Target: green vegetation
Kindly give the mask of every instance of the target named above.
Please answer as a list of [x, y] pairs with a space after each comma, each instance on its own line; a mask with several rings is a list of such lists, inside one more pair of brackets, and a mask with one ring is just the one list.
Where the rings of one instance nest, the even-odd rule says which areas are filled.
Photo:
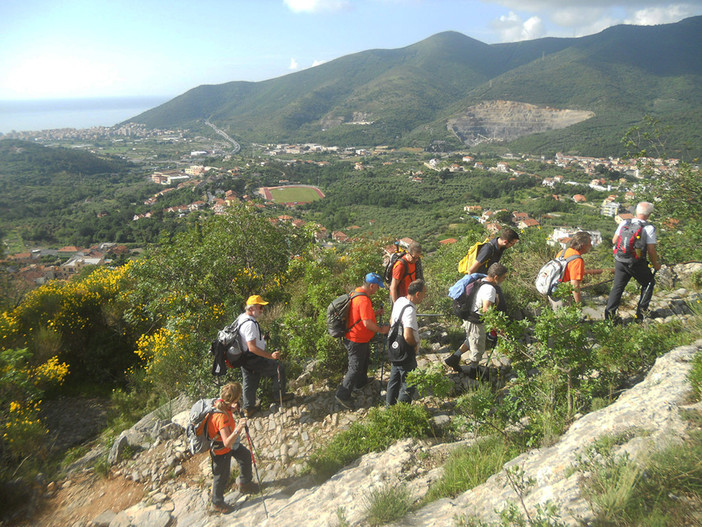
[[[699, 512], [702, 507], [700, 497], [702, 490], [702, 432], [695, 428], [682, 443], [675, 443], [651, 454], [647, 459], [633, 460], [625, 453], [618, 453], [612, 444], [606, 446], [599, 442], [584, 456], [578, 468], [586, 474], [583, 489], [585, 497], [591, 502], [597, 513], [595, 525], [638, 526], [662, 526], [692, 525], [699, 521]], [[700, 416], [698, 412], [694, 418], [699, 422]]]
[[398, 484], [396, 485], [388, 485], [384, 487], [371, 489], [367, 496], [364, 498], [366, 502], [367, 520], [370, 526], [378, 526], [397, 521], [404, 516], [411, 510], [412, 504], [412, 499], [409, 490], [403, 485]]
[[517, 445], [510, 442], [503, 435], [493, 435], [480, 438], [472, 445], [455, 450], [449, 456], [444, 465], [444, 471], [440, 479], [433, 484], [426, 495], [425, 502], [429, 502], [446, 497], [454, 497], [485, 482], [491, 476], [502, 469], [505, 463], [512, 459], [522, 451]]
[[317, 481], [324, 481], [350, 462], [369, 452], [380, 451], [385, 449], [397, 440], [409, 437], [420, 438], [429, 437], [432, 432], [428, 411], [423, 407], [399, 403], [387, 409], [375, 408], [371, 409], [365, 422], [354, 422], [349, 429], [336, 435], [328, 445], [322, 447], [313, 453], [308, 460], [308, 464], [314, 476]]

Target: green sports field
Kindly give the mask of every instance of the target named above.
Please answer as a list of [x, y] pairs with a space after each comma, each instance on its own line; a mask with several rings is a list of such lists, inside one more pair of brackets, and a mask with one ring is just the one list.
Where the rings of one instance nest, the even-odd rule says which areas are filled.
[[317, 190], [313, 188], [303, 187], [297, 187], [291, 186], [289, 187], [275, 188], [269, 189], [273, 200], [277, 203], [296, 202], [309, 202], [319, 200], [321, 198]]

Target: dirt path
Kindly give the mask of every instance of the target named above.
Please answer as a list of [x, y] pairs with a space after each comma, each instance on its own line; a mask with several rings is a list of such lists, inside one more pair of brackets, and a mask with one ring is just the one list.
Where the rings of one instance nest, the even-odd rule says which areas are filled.
[[93, 520], [105, 511], [119, 512], [141, 501], [147, 493], [142, 485], [118, 476], [110, 476], [103, 478], [94, 474], [81, 474], [70, 480], [49, 499], [42, 500], [36, 513], [32, 518], [12, 524], [19, 527], [39, 526], [44, 527], [64, 527]]

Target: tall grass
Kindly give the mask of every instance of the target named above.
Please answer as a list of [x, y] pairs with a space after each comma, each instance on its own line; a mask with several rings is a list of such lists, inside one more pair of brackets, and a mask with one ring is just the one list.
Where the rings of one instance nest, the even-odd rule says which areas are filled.
[[370, 526], [377, 526], [396, 521], [403, 517], [411, 510], [412, 504], [411, 492], [405, 487], [398, 484], [396, 485], [389, 485], [380, 488], [372, 489], [365, 499], [366, 503], [367, 521]]
[[653, 454], [647, 459], [637, 462], [626, 456], [616, 456], [608, 452], [588, 467], [589, 477], [583, 481], [583, 494], [592, 504], [596, 513], [595, 525], [610, 525], [636, 527], [699, 525], [702, 520], [702, 430], [694, 430], [684, 442], [673, 444]]
[[326, 480], [343, 467], [361, 456], [370, 452], [384, 450], [397, 440], [410, 437], [421, 438], [431, 436], [433, 431], [430, 421], [430, 415], [426, 408], [399, 403], [386, 409], [376, 408], [371, 409], [365, 421], [353, 423], [348, 430], [343, 431], [336, 435], [330, 443], [314, 452], [308, 460], [308, 464], [316, 480], [320, 482]]
[[501, 435], [494, 435], [482, 438], [472, 445], [452, 452], [444, 466], [444, 472], [441, 478], [432, 485], [425, 498], [426, 503], [445, 497], [454, 497], [485, 482], [488, 478], [502, 469], [503, 465], [520, 453], [520, 448], [511, 443]]

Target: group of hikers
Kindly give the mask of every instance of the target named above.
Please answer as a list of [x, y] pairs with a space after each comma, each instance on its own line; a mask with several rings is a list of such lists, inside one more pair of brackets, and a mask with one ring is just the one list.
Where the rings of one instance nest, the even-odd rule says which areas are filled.
[[[392, 366], [384, 403], [389, 406], [400, 402], [411, 403], [415, 390], [407, 384], [407, 375], [418, 366], [416, 358], [420, 342], [417, 308], [427, 295], [427, 286], [418, 270], [423, 248], [414, 241], [392, 267], [389, 288], [392, 307], [389, 323], [382, 323], [384, 307], [373, 308], [372, 297], [385, 285], [382, 277], [373, 271], [366, 274], [363, 283], [351, 293], [346, 332], [342, 340], [348, 356], [348, 368], [334, 399], [344, 408], [351, 409], [353, 392], [364, 387], [373, 380], [367, 376], [371, 352], [371, 341], [376, 334], [388, 335], [388, 353]], [[239, 440], [245, 421], [257, 412], [256, 393], [261, 377], [271, 377], [274, 399], [278, 394], [281, 402], [292, 399], [294, 395], [286, 392], [286, 378], [279, 351], [267, 352], [265, 338], [257, 321], [268, 303], [258, 294], [247, 299], [244, 313], [237, 318], [241, 347], [246, 350], [241, 366], [243, 385], [232, 383], [225, 385], [216, 404], [218, 412], [208, 425], [208, 435], [216, 440], [217, 449], [211, 450], [213, 475], [212, 502], [217, 511], [232, 510], [224, 501], [223, 494], [229, 473], [230, 457], [234, 457], [240, 465], [239, 488], [241, 492], [255, 492], [259, 487], [252, 482], [251, 453]], [[503, 228], [497, 237], [482, 245], [466, 276], [480, 273], [485, 276], [472, 288], [476, 291], [471, 295], [470, 314], [463, 324], [466, 336], [459, 348], [445, 359], [444, 363], [455, 371], [472, 376], [480, 375], [480, 363], [485, 352], [489, 335], [480, 316], [493, 306], [504, 310], [504, 300], [500, 286], [506, 278], [509, 269], [499, 262], [504, 252], [519, 241], [519, 235], [512, 228]], [[647, 312], [655, 281], [648, 263], [657, 271], [660, 267], [656, 246], [656, 229], [648, 220], [653, 210], [652, 203], [642, 202], [637, 205], [634, 218], [620, 223], [612, 239], [615, 256], [614, 282], [605, 309], [604, 318], [619, 322], [617, 312], [624, 289], [633, 276], [642, 288], [634, 320], [642, 321]], [[549, 301], [554, 310], [570, 302], [582, 303], [581, 286], [586, 271], [582, 257], [593, 247], [590, 233], [582, 231], [572, 236], [568, 247], [557, 256], [566, 264], [559, 281], [572, 285], [572, 300], [549, 294]], [[243, 417], [235, 424], [235, 411], [242, 411]], [[462, 368], [461, 363], [465, 354], [467, 368]]]

